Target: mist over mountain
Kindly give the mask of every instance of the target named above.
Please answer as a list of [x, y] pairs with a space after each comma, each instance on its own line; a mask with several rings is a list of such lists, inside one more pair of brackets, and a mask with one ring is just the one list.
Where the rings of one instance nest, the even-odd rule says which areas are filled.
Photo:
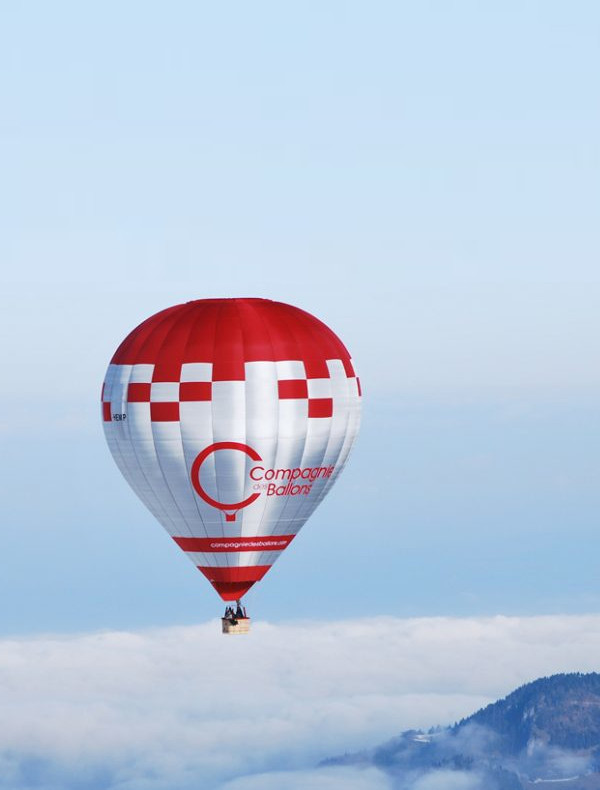
[[519, 790], [560, 788], [566, 790], [600, 790], [600, 673], [572, 673], [544, 677], [520, 687], [503, 699], [487, 706], [451, 727], [404, 731], [401, 735], [374, 749], [327, 760], [322, 765], [374, 766], [386, 772], [398, 790], [410, 790], [414, 788], [482, 790]]

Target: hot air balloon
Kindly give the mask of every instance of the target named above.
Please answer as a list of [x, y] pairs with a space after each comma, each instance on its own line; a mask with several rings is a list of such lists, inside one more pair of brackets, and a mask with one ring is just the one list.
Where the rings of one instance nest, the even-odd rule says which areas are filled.
[[346, 462], [359, 427], [361, 393], [360, 382], [347, 349], [334, 332], [311, 314], [288, 304], [258, 298], [202, 299], [167, 308], [144, 321], [123, 340], [110, 361], [102, 389], [102, 412], [105, 435], [114, 460], [132, 489], [226, 602], [237, 601], [237, 608], [228, 607], [222, 630], [233, 633], [246, 631], [250, 624], [240, 600], [262, 578], [293, 539], [336, 480]]

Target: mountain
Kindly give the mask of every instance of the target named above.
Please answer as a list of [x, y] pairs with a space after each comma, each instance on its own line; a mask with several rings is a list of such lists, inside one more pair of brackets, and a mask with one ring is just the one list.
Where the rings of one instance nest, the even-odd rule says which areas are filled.
[[369, 765], [377, 767], [394, 779], [394, 788], [409, 790], [430, 773], [448, 777], [447, 771], [465, 775], [466, 787], [483, 790], [600, 790], [600, 674], [573, 673], [541, 678], [517, 689], [502, 700], [489, 705], [451, 727], [433, 728], [429, 731], [411, 730], [372, 750], [327, 760], [322, 765]]
[[593, 748], [600, 746], [600, 673], [582, 674], [557, 674], [548, 678], [542, 678], [519, 688], [504, 699], [488, 706], [456, 725], [457, 730], [472, 723], [490, 728], [500, 736], [503, 747], [507, 753], [517, 754], [533, 740], [539, 741], [564, 749], [576, 750]]

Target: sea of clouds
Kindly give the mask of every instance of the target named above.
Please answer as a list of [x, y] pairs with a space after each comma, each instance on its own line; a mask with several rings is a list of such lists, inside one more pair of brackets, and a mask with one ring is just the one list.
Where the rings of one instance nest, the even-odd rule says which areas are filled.
[[[399, 781], [371, 767], [317, 767], [321, 759], [377, 745], [406, 729], [450, 724], [539, 676], [563, 672], [596, 670], [600, 646], [600, 615], [573, 616], [393, 619], [381, 618], [325, 622], [255, 623], [248, 636], [222, 636], [218, 620], [195, 626], [128, 632], [113, 632], [6, 639], [0, 641], [0, 788], [23, 790], [307, 790], [393, 790]], [[409, 790], [480, 790], [476, 775], [457, 772], [434, 772], [413, 781]]]

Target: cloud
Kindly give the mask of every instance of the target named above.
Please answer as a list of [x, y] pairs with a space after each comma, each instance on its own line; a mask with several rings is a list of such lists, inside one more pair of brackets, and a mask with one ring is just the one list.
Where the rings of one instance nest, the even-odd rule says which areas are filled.
[[484, 780], [476, 775], [470, 773], [459, 771], [440, 770], [432, 772], [418, 779], [413, 783], [411, 783], [411, 790], [490, 790], [489, 783], [487, 789], [484, 786]]
[[[407, 728], [451, 723], [535, 677], [565, 671], [591, 671], [600, 649], [600, 615], [517, 618], [426, 618], [407, 620], [388, 618], [275, 625], [256, 623], [249, 637], [224, 638], [216, 621], [196, 626], [144, 631], [5, 639], [0, 642], [0, 788], [52, 790], [199, 790], [251, 788], [259, 775], [278, 773], [279, 787], [292, 787], [323, 758], [377, 745]], [[349, 768], [343, 780], [373, 790], [385, 787], [384, 776]], [[325, 788], [334, 787], [341, 773], [325, 769], [313, 773]]]
[[567, 751], [538, 740], [531, 740], [528, 745], [526, 752], [519, 760], [519, 765], [515, 765], [515, 770], [520, 773], [525, 773], [529, 776], [538, 777], [545, 777], [555, 780], [565, 779], [583, 775], [594, 770], [594, 756], [588, 753], [579, 754]]
[[308, 790], [371, 790], [393, 790], [392, 780], [379, 770], [372, 768], [343, 768], [326, 768], [309, 771], [283, 772], [275, 772], [237, 779], [224, 785], [222, 790]]

